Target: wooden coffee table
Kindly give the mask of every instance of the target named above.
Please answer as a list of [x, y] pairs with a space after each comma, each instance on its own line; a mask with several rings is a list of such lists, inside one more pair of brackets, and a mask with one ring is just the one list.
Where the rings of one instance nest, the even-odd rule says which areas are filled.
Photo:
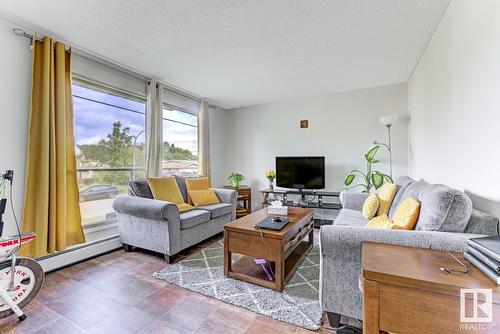
[[[224, 225], [224, 275], [280, 291], [284, 289], [285, 284], [291, 277], [313, 243], [314, 232], [313, 223], [313, 210], [306, 208], [288, 208], [288, 215], [289, 222], [281, 231], [259, 230], [253, 226], [269, 216], [265, 208]], [[273, 280], [269, 280], [260, 265], [255, 264], [254, 259], [266, 259], [270, 261], [275, 276]], [[240, 259], [232, 263], [232, 252], [243, 255]]]

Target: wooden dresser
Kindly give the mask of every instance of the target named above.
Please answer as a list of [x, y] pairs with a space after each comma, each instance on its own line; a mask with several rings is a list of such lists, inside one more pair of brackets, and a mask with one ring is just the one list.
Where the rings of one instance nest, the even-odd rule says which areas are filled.
[[[462, 253], [452, 253], [468, 267], [468, 273], [447, 273], [440, 270], [441, 267], [456, 269], [464, 268], [446, 252], [433, 250], [365, 242], [362, 251], [363, 320], [363, 329], [365, 334], [378, 333], [384, 331], [402, 334], [407, 333], [500, 333], [500, 287], [465, 259]], [[491, 290], [493, 319], [492, 323], [460, 322], [460, 290], [473, 288]], [[465, 316], [472, 316], [474, 303], [473, 294], [464, 294]], [[480, 294], [479, 303], [485, 298]]]

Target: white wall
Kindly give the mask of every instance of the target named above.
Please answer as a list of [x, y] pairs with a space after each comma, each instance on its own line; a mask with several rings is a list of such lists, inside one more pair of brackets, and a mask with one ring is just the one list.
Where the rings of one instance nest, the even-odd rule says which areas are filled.
[[[0, 45], [2, 45], [2, 52], [0, 52], [0, 174], [7, 169], [15, 170], [14, 191], [14, 203], [17, 216], [21, 220], [23, 203], [27, 137], [29, 107], [31, 83], [31, 68], [32, 54], [27, 39], [18, 37], [12, 32], [13, 24], [0, 19]], [[4, 235], [15, 234], [16, 230], [10, 208], [8, 208], [4, 217], [5, 224]]]
[[465, 191], [470, 195], [476, 207], [500, 217], [500, 179], [498, 175], [500, 168], [500, 0], [453, 0], [445, 14], [408, 84], [408, 99], [410, 118], [410, 137], [409, 168], [411, 176], [449, 185]]
[[[378, 118], [384, 115], [397, 114], [407, 117], [407, 89], [406, 84], [393, 85], [320, 96], [278, 103], [254, 106], [230, 110], [228, 120], [229, 147], [226, 176], [232, 172], [239, 172], [246, 177], [244, 183], [252, 186], [253, 207], [258, 209], [262, 200], [258, 190], [267, 187], [268, 182], [263, 173], [269, 169], [275, 169], [275, 156], [300, 155], [325, 156], [326, 168], [326, 189], [331, 190], [342, 190], [344, 175], [353, 168], [365, 169], [364, 156], [374, 139], [387, 142], [387, 129], [379, 123]], [[393, 154], [394, 176], [407, 175], [407, 161], [408, 139], [407, 122], [403, 121], [393, 127]], [[388, 152], [382, 148], [377, 157], [382, 161], [377, 167], [382, 171], [388, 173]], [[309, 120], [309, 129], [300, 129], [299, 121], [305, 119]]]

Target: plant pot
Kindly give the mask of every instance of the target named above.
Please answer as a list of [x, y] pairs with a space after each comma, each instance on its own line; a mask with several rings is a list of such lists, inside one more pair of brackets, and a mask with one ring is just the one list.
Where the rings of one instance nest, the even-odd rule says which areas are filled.
[[240, 181], [238, 181], [232, 180], [231, 182], [231, 186], [235, 188], [239, 188], [240, 184]]

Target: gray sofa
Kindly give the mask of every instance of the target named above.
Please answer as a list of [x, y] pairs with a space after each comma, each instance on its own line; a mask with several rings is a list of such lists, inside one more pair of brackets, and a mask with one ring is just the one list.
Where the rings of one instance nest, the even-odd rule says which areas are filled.
[[398, 189], [389, 212], [389, 219], [393, 216], [395, 210], [400, 202], [407, 197], [411, 196], [423, 203], [415, 231], [372, 229], [363, 228], [367, 222], [362, 215], [361, 210], [368, 193], [346, 193], [343, 202], [343, 208], [331, 226], [322, 226], [320, 232], [320, 298], [323, 311], [327, 312], [330, 323], [334, 328], [339, 326], [340, 314], [362, 320], [362, 303], [359, 283], [362, 243], [367, 241], [413, 247], [462, 252], [466, 249], [466, 242], [469, 238], [486, 235], [495, 235], [499, 233], [499, 222], [497, 218], [472, 208], [471, 200], [464, 193], [442, 185], [434, 185], [421, 181], [415, 181], [408, 177], [397, 179]]
[[[117, 212], [120, 232], [120, 237], [126, 251], [130, 251], [132, 246], [150, 250], [163, 254], [169, 264], [173, 256], [181, 251], [223, 231], [224, 224], [236, 219], [236, 202], [237, 194], [235, 190], [221, 189], [213, 189], [217, 195], [221, 203], [197, 208], [180, 214], [177, 207], [172, 203], [153, 199], [152, 193], [146, 180], [137, 180], [130, 183], [130, 196], [117, 197], [113, 204], [113, 208]], [[181, 191], [183, 198], [187, 203], [187, 192], [184, 178], [176, 176], [176, 180]]]

